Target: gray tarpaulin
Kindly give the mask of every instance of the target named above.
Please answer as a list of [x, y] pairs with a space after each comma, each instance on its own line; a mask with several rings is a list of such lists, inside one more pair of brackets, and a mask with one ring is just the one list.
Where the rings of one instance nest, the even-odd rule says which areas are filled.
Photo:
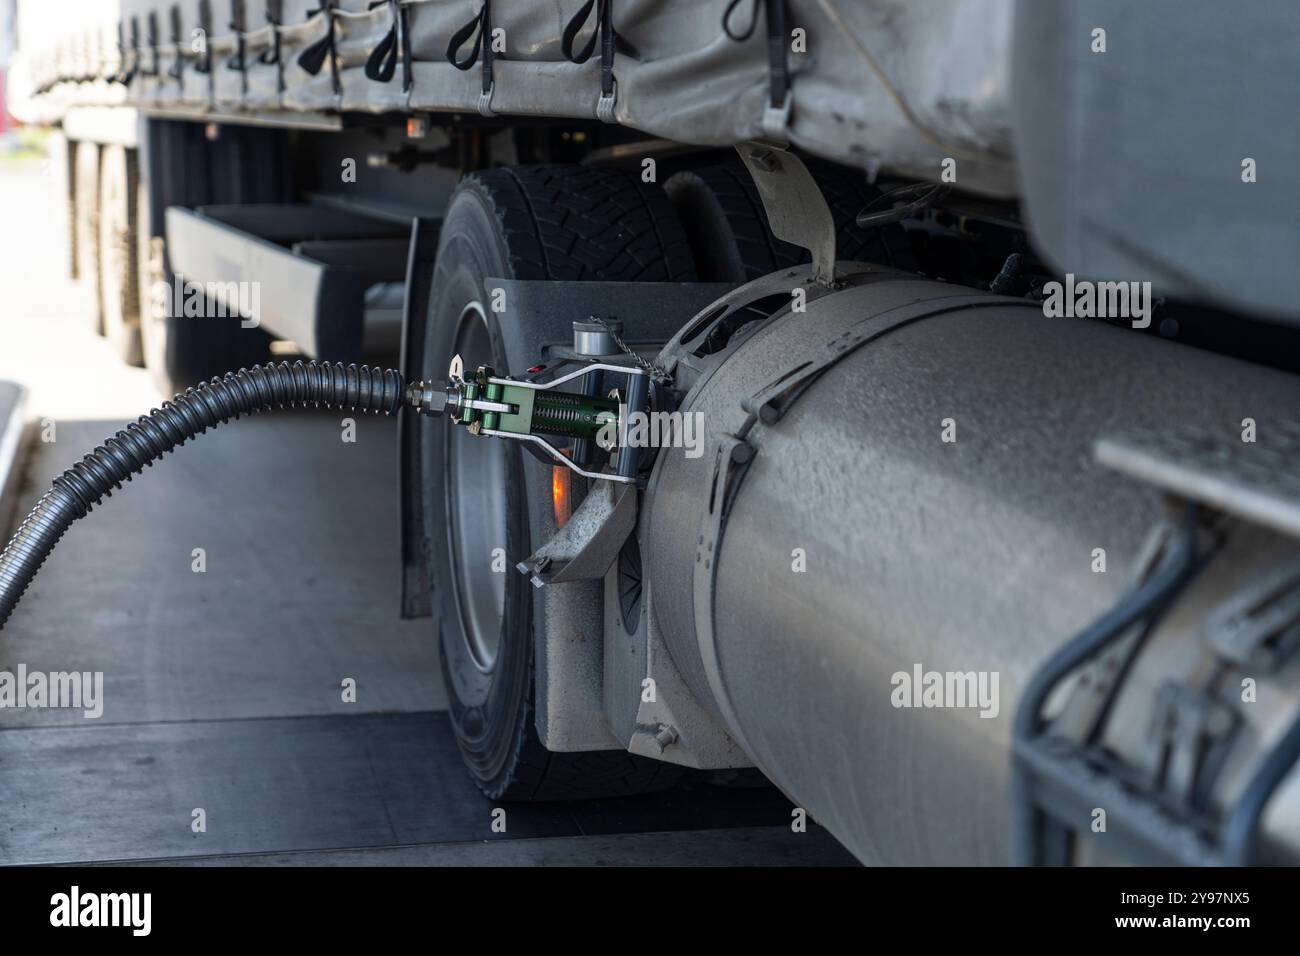
[[[1156, 289], [1282, 318], [1300, 316], [1300, 194], [1293, 172], [1300, 157], [1300, 128], [1295, 121], [1300, 83], [1300, 3], [1290, 0], [1221, 3], [1208, 0], [1053, 0], [1022, 0], [1014, 50], [1015, 121], [1030, 223], [1039, 246], [1060, 268], [1087, 277], [1152, 281]], [[1104, 29], [1105, 52], [1094, 52], [1093, 30]], [[1254, 182], [1243, 181], [1247, 159], [1254, 161]]]
[[[1084, 277], [1153, 282], [1158, 293], [1208, 299], [1276, 318], [1299, 318], [1300, 196], [1290, 175], [1300, 144], [1292, 115], [1300, 79], [1300, 5], [1293, 0], [1143, 0], [785, 0], [793, 104], [780, 136], [812, 152], [855, 167], [931, 179], [951, 157], [959, 189], [1024, 200], [1035, 242], [1056, 269]], [[70, 106], [131, 102], [156, 109], [225, 116], [242, 112], [477, 112], [483, 96], [480, 69], [457, 70], [445, 59], [449, 39], [480, 12], [482, 0], [400, 0], [409, 22], [414, 82], [406, 89], [400, 65], [388, 83], [367, 79], [364, 63], [392, 29], [400, 4], [367, 0], [244, 0], [243, 71], [236, 69], [235, 1], [211, 0], [210, 32], [200, 33], [200, 0], [122, 0], [121, 9], [104, 0], [115, 21], [139, 22], [141, 71], [127, 87], [104, 80], [120, 70], [115, 43], [82, 42], [75, 36], [105, 25], [73, 23], [54, 50], [28, 59], [45, 120], [57, 121]], [[769, 71], [762, 5], [740, 0], [732, 21], [743, 28], [756, 9], [760, 18], [750, 38], [738, 43], [722, 30], [727, 0], [612, 0], [614, 27], [626, 43], [615, 59], [615, 119], [623, 125], [682, 143], [725, 146], [763, 135]], [[599, 57], [577, 66], [563, 56], [560, 37], [584, 0], [496, 0], [490, 12], [505, 48], [495, 56], [491, 109], [499, 115], [595, 119], [601, 91]], [[333, 55], [315, 74], [301, 67], [302, 53], [332, 36]], [[21, 0], [55, 12], [74, 0]], [[1106, 52], [1093, 52], [1093, 30], [1106, 30]], [[1242, 182], [1242, 162], [1255, 160], [1256, 181]], [[268, 24], [267, 9], [281, 6], [280, 26]], [[594, 26], [594, 14], [577, 42], [580, 48]]]
[[[1011, 0], [788, 0], [786, 28], [794, 97], [783, 137], [818, 154], [866, 169], [878, 165], [933, 178], [944, 156], [957, 158], [966, 187], [1006, 197], [1015, 193], [1010, 141], [1008, 50], [1012, 33]], [[199, 0], [123, 0], [121, 19], [139, 23], [140, 48], [126, 59], [144, 64], [124, 93], [126, 101], [154, 109], [204, 110], [220, 113], [294, 111], [479, 111], [483, 83], [478, 66], [461, 72], [445, 59], [450, 38], [480, 12], [481, 0], [401, 0], [410, 25], [413, 83], [405, 90], [401, 65], [387, 83], [366, 78], [365, 62], [394, 27], [398, 3], [338, 0], [326, 11], [319, 0], [283, 0], [279, 26], [269, 24], [266, 0], [211, 0], [206, 31]], [[731, 40], [722, 29], [727, 0], [613, 0], [613, 23], [624, 44], [615, 61], [615, 119], [621, 124], [691, 145], [728, 145], [762, 135], [768, 99], [768, 55], [762, 5], [743, 0], [733, 14], [733, 32], [742, 32], [757, 8], [758, 24], [746, 41]], [[492, 111], [499, 115], [595, 119], [601, 92], [599, 52], [582, 66], [567, 61], [560, 46], [564, 28], [584, 0], [498, 0], [491, 6], [492, 25], [505, 49], [495, 54]], [[65, 105], [124, 95], [116, 85], [82, 81], [48, 93]], [[332, 54], [314, 74], [299, 65], [302, 53], [332, 36]], [[111, 75], [119, 68], [115, 49], [103, 49], [81, 72]], [[580, 49], [595, 27], [594, 11], [576, 44]], [[232, 27], [242, 7], [242, 43]]]

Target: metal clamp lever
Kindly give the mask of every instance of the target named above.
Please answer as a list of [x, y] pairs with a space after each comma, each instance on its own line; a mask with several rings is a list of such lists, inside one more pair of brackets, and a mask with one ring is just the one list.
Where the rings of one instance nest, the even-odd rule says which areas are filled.
[[[481, 366], [467, 380], [460, 355], [452, 360], [446, 385], [420, 381], [407, 388], [406, 404], [429, 416], [447, 415], [453, 423], [463, 425], [473, 434], [529, 442], [558, 463], [589, 479], [635, 484], [640, 462], [640, 449], [628, 440], [629, 413], [642, 410], [649, 402], [649, 375], [640, 367], [588, 361], [572, 371], [543, 383], [496, 376], [491, 366]], [[618, 450], [614, 472], [588, 470], [542, 435], [565, 437], [578, 441], [593, 441], [606, 451]], [[562, 390], [561, 386], [584, 379], [594, 373], [614, 373], [626, 376], [626, 392], [603, 397]]]

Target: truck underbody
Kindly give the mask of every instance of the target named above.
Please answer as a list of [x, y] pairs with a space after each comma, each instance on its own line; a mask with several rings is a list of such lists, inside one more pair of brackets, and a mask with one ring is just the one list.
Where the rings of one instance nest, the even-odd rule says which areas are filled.
[[[28, 86], [19, 117], [59, 128], [72, 272], [96, 287], [96, 322], [125, 362], [146, 365], [171, 404], [121, 433], [61, 478], [0, 559], [0, 627], [62, 532], [114, 488], [202, 430], [239, 414], [306, 403], [400, 415], [402, 617], [429, 619], [450, 698], [452, 727], [471, 778], [493, 800], [561, 800], [662, 789], [684, 773], [759, 771], [867, 864], [1300, 863], [1300, 519], [1296, 260], [1300, 199], [1280, 172], [1300, 150], [1296, 131], [1260, 120], [1289, 106], [1300, 18], [1276, 3], [1186, 17], [1172, 3], [837, 0], [519, 4], [344, 0], [121, 2], [86, 14], [98, 29], [19, 49]], [[1211, 67], [1232, 61], [1232, 91]]]

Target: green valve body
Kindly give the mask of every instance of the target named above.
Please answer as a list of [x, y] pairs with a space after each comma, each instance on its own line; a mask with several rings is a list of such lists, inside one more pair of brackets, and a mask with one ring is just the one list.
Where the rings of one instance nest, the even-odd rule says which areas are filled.
[[[589, 396], [573, 393], [537, 389], [489, 381], [495, 375], [490, 367], [480, 367], [473, 380], [466, 381], [464, 394], [467, 399], [482, 397], [486, 400], [511, 406], [516, 410], [509, 412], [482, 412], [482, 424], [484, 429], [515, 434], [539, 433], [568, 438], [594, 440], [606, 425], [618, 425], [619, 403], [616, 399]], [[479, 414], [470, 408], [463, 418], [464, 424], [472, 424]]]
[[[531, 431], [576, 439], [594, 440], [602, 428], [609, 424], [618, 425], [619, 403], [615, 399], [582, 396], [578, 394], [558, 392], [535, 393], [531, 421]], [[514, 399], [505, 399], [513, 403]]]

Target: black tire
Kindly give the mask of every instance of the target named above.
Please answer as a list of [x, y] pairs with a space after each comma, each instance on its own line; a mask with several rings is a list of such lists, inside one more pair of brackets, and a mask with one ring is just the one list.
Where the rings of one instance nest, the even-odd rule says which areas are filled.
[[141, 308], [138, 255], [140, 242], [137, 228], [139, 207], [138, 192], [139, 175], [136, 151], [117, 145], [103, 146], [101, 157], [99, 219], [100, 268], [104, 333], [114, 351], [125, 364], [136, 366], [143, 365], [140, 322]]
[[243, 328], [240, 318], [187, 318], [176, 306], [176, 295], [156, 296], [155, 289], [176, 288], [179, 281], [166, 255], [163, 212], [170, 206], [192, 208], [200, 205], [292, 202], [293, 195], [284, 130], [223, 126], [219, 140], [208, 142], [201, 124], [164, 120], [148, 120], [143, 148], [149, 153], [142, 177], [140, 222], [148, 224], [139, 234], [139, 245], [149, 253], [138, 255], [142, 283], [146, 283], [141, 318], [143, 360], [160, 392], [167, 398], [203, 380], [269, 360], [271, 339], [264, 330]]
[[[810, 262], [809, 252], [773, 236], [760, 196], [748, 170], [737, 162], [681, 172], [669, 178], [664, 186], [686, 230], [702, 281], [743, 283], [777, 271]], [[909, 241], [901, 226], [864, 230], [856, 226], [856, 215], [879, 193], [860, 176], [823, 164], [810, 164], [838, 228], [837, 258], [911, 269], [913, 264]]]
[[99, 208], [100, 194], [100, 145], [89, 142], [77, 142], [75, 146], [75, 243], [77, 259], [77, 274], [82, 283], [90, 327], [97, 334], [103, 334], [102, 277], [100, 270]]
[[[524, 461], [517, 443], [497, 441], [489, 445], [442, 420], [424, 419], [420, 461], [435, 621], [440, 637], [440, 655], [456, 738], [474, 783], [493, 800], [568, 800], [646, 792], [667, 787], [680, 778], [680, 768], [622, 752], [548, 753], [535, 729], [533, 628], [529, 582], [512, 565], [530, 553], [530, 507], [550, 509], [550, 502], [528, 502], [523, 473]], [[503, 168], [467, 175], [453, 195], [443, 226], [431, 293], [424, 361], [427, 374], [440, 376], [453, 352], [471, 342], [477, 353], [463, 355], [467, 368], [486, 362], [507, 373], [504, 344], [492, 310], [470, 307], [484, 298], [484, 278], [669, 281], [693, 280], [695, 271], [686, 240], [664, 192], [618, 170], [583, 167], [549, 166]], [[465, 561], [454, 561], [452, 553], [480, 532], [487, 543], [501, 539], [509, 571], [490, 580], [497, 604], [482, 605], [486, 586], [474, 587]], [[468, 484], [465, 461], [488, 455], [500, 456], [482, 467], [502, 470], [500, 478], [462, 499], [458, 488]], [[470, 524], [474, 506], [495, 517], [487, 524]], [[496, 652], [489, 659], [486, 645], [494, 639]]]
[[220, 310], [201, 296], [195, 301], [204, 301], [201, 316], [185, 315], [184, 304], [187, 296], [185, 278], [164, 270], [161, 275], [154, 273], [152, 280], [158, 288], [172, 290], [159, 296], [151, 293], [142, 312], [140, 329], [143, 361], [161, 395], [169, 398], [196, 384], [233, 371], [270, 361], [271, 337], [260, 328], [244, 328], [239, 315], [215, 315]]

